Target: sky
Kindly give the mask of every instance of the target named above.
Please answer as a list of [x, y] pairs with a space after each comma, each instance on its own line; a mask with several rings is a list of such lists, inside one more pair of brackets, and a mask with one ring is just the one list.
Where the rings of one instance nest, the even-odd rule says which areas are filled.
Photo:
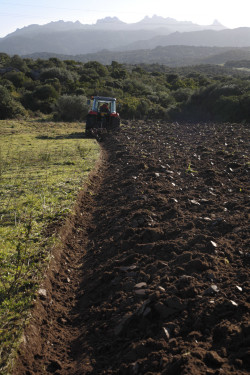
[[33, 24], [37, 24], [41, 25], [54, 21], [62, 20], [67, 21], [79, 21], [84, 24], [94, 24], [98, 20], [108, 16], [117, 17], [122, 21], [128, 23], [132, 23], [140, 21], [146, 16], [152, 17], [154, 15], [174, 18], [179, 21], [190, 21], [202, 25], [210, 25], [216, 19], [225, 26], [229, 28], [244, 27], [250, 27], [250, 19], [249, 15], [250, 7], [250, 0], [239, 0], [235, 1], [225, 0], [69, 0], [0, 0], [0, 37], [3, 37], [19, 28]]

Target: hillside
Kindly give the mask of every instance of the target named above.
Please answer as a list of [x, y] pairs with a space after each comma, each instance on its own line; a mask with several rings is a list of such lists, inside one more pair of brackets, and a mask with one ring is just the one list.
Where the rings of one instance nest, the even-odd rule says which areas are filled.
[[64, 54], [48, 53], [45, 52], [41, 53], [26, 54], [22, 57], [35, 59], [39, 58], [46, 59], [54, 57], [64, 60], [73, 60], [81, 62], [96, 61], [106, 65], [114, 61], [121, 63], [134, 64], [148, 64], [157, 63], [173, 67], [187, 66], [201, 64], [223, 64], [230, 60], [241, 60], [250, 59], [250, 48], [209, 47], [187, 46], [169, 46], [161, 47], [159, 46], [153, 49], [145, 49], [126, 51], [117, 51], [103, 50], [95, 53], [71, 55]]
[[181, 32], [177, 31], [169, 35], [165, 35], [157, 36], [147, 40], [143, 40], [130, 44], [125, 47], [128, 50], [147, 49], [151, 49], [157, 46], [180, 45], [198, 46], [223, 47], [250, 47], [250, 28], [242, 27], [242, 28], [219, 30], [221, 31], [209, 30], [203, 30], [191, 32]]

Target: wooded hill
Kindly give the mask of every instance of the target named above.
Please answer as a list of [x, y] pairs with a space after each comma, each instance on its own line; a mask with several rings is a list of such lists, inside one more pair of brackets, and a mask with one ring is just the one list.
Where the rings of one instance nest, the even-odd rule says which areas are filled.
[[[68, 60], [62, 61], [56, 58], [51, 58], [46, 60], [22, 58], [17, 55], [12, 56], [2, 53], [0, 57], [0, 119], [39, 115], [42, 113], [49, 114], [55, 119], [84, 121], [88, 110], [87, 99], [92, 95], [101, 95], [117, 97], [118, 110], [123, 119], [137, 118], [141, 119], [148, 118], [181, 121], [228, 121], [233, 122], [250, 121], [250, 74], [235, 69], [232, 62], [226, 67], [211, 65], [201, 65], [189, 67], [171, 68], [161, 64], [121, 64], [115, 61], [110, 64], [105, 65], [95, 61], [85, 63]], [[244, 65], [244, 60], [240, 66]]]
[[216, 47], [205, 47], [183, 46], [169, 46], [163, 47], [159, 46], [150, 50], [150, 49], [119, 52], [120, 51], [115, 51], [103, 50], [99, 52], [79, 55], [68, 55], [52, 53], [37, 53], [24, 55], [23, 58], [42, 59], [57, 58], [61, 60], [73, 60], [85, 63], [89, 61], [97, 61], [105, 65], [110, 64], [114, 61], [127, 64], [149, 64], [156, 63], [166, 65], [170, 67], [176, 67], [203, 64], [223, 64], [231, 60], [235, 61], [250, 60], [250, 47], [242, 48]]

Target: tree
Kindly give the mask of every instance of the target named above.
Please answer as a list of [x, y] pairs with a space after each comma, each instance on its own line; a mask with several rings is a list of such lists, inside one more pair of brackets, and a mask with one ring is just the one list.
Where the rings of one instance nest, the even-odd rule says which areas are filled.
[[9, 66], [10, 64], [10, 57], [5, 53], [0, 53], [0, 67], [2, 67]]
[[28, 67], [26, 63], [20, 56], [16, 55], [15, 54], [12, 58], [11, 56], [10, 62], [10, 66], [17, 69], [22, 72], [24, 72], [24, 73], [28, 71]]
[[15, 101], [11, 94], [10, 94], [6, 88], [0, 85], [0, 119], [14, 118], [19, 116], [23, 116], [26, 114], [25, 110], [19, 102]]
[[72, 72], [62, 68], [55, 67], [53, 68], [47, 68], [43, 70], [40, 76], [40, 78], [43, 82], [44, 81], [48, 79], [52, 79], [57, 78], [60, 82], [65, 84], [66, 83], [71, 81], [75, 82], [74, 81], [78, 80], [78, 75], [76, 72]]
[[12, 82], [16, 88], [20, 88], [23, 87], [25, 82], [29, 80], [25, 75], [23, 72], [12, 71], [10, 72], [5, 73], [4, 78]]
[[54, 110], [55, 114], [54, 118], [57, 120], [71, 121], [75, 121], [79, 120], [80, 121], [84, 120], [87, 114], [89, 109], [87, 105], [87, 98], [84, 96], [66, 95], [62, 95], [58, 100], [54, 106]]
[[37, 87], [36, 88], [33, 93], [33, 95], [37, 98], [41, 100], [46, 100], [51, 98], [54, 99], [58, 98], [59, 94], [58, 93], [52, 85], [46, 84], [45, 85], [41, 85]]

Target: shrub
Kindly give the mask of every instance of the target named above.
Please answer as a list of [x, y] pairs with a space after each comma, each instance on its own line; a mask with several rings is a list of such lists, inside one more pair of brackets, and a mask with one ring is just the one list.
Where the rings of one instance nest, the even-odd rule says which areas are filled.
[[172, 95], [177, 102], [186, 102], [189, 98], [191, 95], [193, 91], [189, 88], [180, 88], [173, 92], [172, 91]]
[[85, 93], [86, 95], [85, 89], [80, 87], [81, 88], [78, 88], [75, 90], [75, 94], [78, 96], [86, 96]]
[[69, 71], [66, 69], [55, 67], [53, 68], [48, 68], [43, 70], [40, 76], [40, 79], [43, 81], [47, 80], [53, 78], [51, 79], [57, 78], [61, 83], [65, 83], [69, 81], [73, 81], [73, 82], [77, 81], [78, 77], [78, 74], [74, 72]]
[[98, 75], [103, 77], [107, 75], [108, 73], [108, 71], [106, 67], [100, 63], [96, 61], [90, 61], [84, 64], [84, 68], [91, 69], [95, 70], [96, 71]]
[[80, 120], [78, 121], [84, 120], [88, 112], [87, 99], [85, 96], [66, 95], [62, 95], [58, 100], [54, 106], [55, 115], [54, 116], [55, 120], [73, 121]]
[[34, 90], [34, 93], [33, 93], [35, 97], [41, 100], [45, 100], [51, 98], [58, 98], [58, 93], [53, 86], [49, 85], [50, 84], [47, 84], [39, 86]]
[[139, 104], [137, 106], [137, 112], [136, 117], [139, 118], [144, 118], [148, 113], [151, 107], [151, 104], [149, 100], [145, 99], [141, 99]]
[[239, 101], [239, 97], [235, 96], [221, 96], [217, 101], [214, 106], [213, 109], [214, 117], [219, 120], [226, 121], [232, 121], [232, 122], [236, 121], [236, 122], [240, 120], [241, 114]]
[[118, 110], [123, 118], [128, 119], [136, 118], [137, 116], [137, 107], [140, 103], [140, 99], [135, 97], [131, 97], [129, 96], [119, 101], [118, 104], [117, 110]]
[[170, 93], [170, 91], [161, 91], [158, 93], [159, 97], [159, 103], [162, 107], [167, 108], [174, 103], [175, 103], [175, 99], [174, 98]]
[[23, 72], [27, 72], [28, 71], [28, 67], [25, 61], [20, 56], [16, 55], [15, 55], [11, 57], [10, 62], [10, 66], [11, 66]]
[[240, 97], [240, 103], [242, 114], [243, 119], [250, 121], [250, 93], [246, 93]]
[[7, 79], [2, 79], [0, 83], [0, 85], [5, 87], [9, 92], [14, 92], [16, 89], [13, 83]]
[[11, 71], [11, 72], [6, 73], [4, 76], [4, 78], [12, 82], [16, 88], [18, 88], [23, 87], [25, 82], [30, 80], [25, 76], [26, 75], [22, 72]]
[[22, 105], [18, 102], [14, 100], [12, 96], [5, 87], [1, 86], [0, 87], [0, 119], [14, 118], [19, 116], [23, 116], [26, 115], [26, 112]]

